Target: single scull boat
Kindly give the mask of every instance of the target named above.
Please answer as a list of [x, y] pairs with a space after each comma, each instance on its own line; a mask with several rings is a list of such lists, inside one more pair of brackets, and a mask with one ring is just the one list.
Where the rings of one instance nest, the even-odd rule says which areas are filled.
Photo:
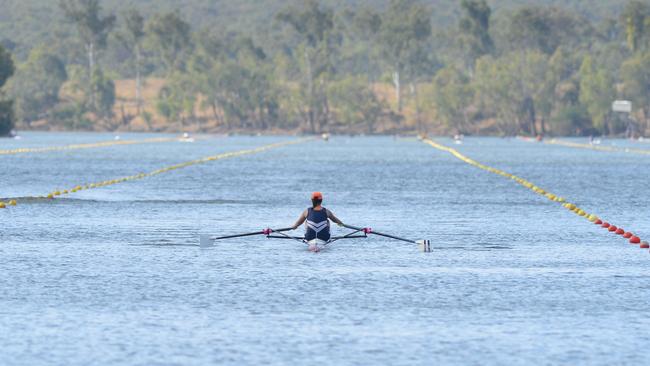
[[417, 244], [420, 250], [424, 252], [431, 252], [431, 244], [429, 240], [412, 240], [399, 237], [392, 235], [379, 232], [367, 227], [357, 227], [343, 224], [342, 226], [352, 231], [344, 235], [332, 237], [326, 241], [319, 239], [307, 240], [302, 236], [295, 236], [287, 234], [286, 232], [294, 230], [293, 228], [287, 228], [275, 229], [267, 228], [259, 231], [246, 233], [214, 237], [207, 235], [200, 235], [200, 247], [213, 247], [215, 241], [234, 238], [263, 235], [270, 239], [287, 239], [296, 241], [301, 243], [307, 245], [309, 250], [313, 252], [319, 252], [324, 249], [329, 245], [339, 240], [363, 238], [367, 238], [369, 234], [380, 236], [408, 243]]

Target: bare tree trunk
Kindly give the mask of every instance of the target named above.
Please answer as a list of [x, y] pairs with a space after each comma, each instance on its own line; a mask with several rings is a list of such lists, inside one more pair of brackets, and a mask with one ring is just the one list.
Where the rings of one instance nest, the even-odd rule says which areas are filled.
[[326, 95], [324, 95], [323, 104], [324, 109], [322, 118], [321, 119], [321, 123], [319, 128], [319, 132], [323, 132], [323, 126], [326, 126], [329, 122], [330, 111], [329, 102]]
[[122, 102], [120, 108], [122, 123], [122, 125], [129, 127], [126, 129], [130, 130], [130, 127], [129, 120], [127, 117], [125, 109], [124, 102]]
[[95, 93], [93, 84], [93, 80], [95, 68], [95, 61], [94, 44], [89, 42], [86, 46], [88, 57], [88, 66], [89, 64], [88, 72], [88, 91], [89, 91], [88, 95], [91, 109], [94, 111], [95, 107]]
[[415, 101], [416, 115], [416, 125], [418, 130], [418, 134], [424, 132], [422, 126], [421, 116], [417, 90], [417, 85], [414, 83], [410, 83], [410, 85], [411, 93]]
[[397, 108], [399, 113], [400, 112], [401, 114], [402, 109], [401, 90], [400, 77], [400, 73], [397, 68], [394, 69], [396, 70], [393, 74], [393, 81], [395, 89], [395, 95], [397, 103]]
[[314, 87], [313, 82], [312, 67], [310, 57], [307, 49], [305, 49], [305, 57], [307, 68], [308, 97], [308, 116], [310, 128], [312, 133], [315, 133], [315, 127], [314, 104]]
[[95, 65], [94, 52], [94, 44], [89, 42], [86, 46], [88, 55], [89, 65], [89, 79], [93, 77]]
[[136, 102], [136, 111], [137, 115], [141, 115], [142, 99], [141, 91], [142, 89], [142, 85], [140, 65], [141, 59], [140, 47], [136, 45], [135, 49], [136, 57], [136, 96], [135, 94]]
[[217, 111], [216, 101], [214, 100], [210, 103], [211, 105], [211, 107], [213, 115], [218, 125], [221, 124], [223, 124], [223, 122], [220, 117], [220, 116]]

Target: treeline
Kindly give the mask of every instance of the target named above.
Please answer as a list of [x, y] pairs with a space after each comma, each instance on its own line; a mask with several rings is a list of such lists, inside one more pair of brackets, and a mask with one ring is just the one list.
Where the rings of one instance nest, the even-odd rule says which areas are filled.
[[[13, 77], [3, 72], [2, 51], [0, 55], [0, 86], [4, 74], [8, 80], [0, 107], [0, 122], [17, 119], [21, 127], [42, 126], [75, 129], [131, 129], [139, 120], [146, 129], [205, 130], [285, 130], [359, 132], [397, 132], [408, 131], [475, 134], [634, 134], [650, 132], [650, 6], [641, 1], [626, 2], [620, 16], [595, 22], [569, 10], [555, 7], [522, 6], [495, 16], [485, 0], [461, 0], [461, 15], [452, 27], [441, 27], [431, 21], [435, 9], [417, 0], [391, 0], [386, 7], [329, 8], [316, 0], [299, 1], [269, 16], [262, 32], [225, 30], [217, 24], [197, 29], [177, 11], [160, 13], [146, 18], [136, 9], [125, 9], [113, 15], [104, 10], [99, 0], [65, 0], [60, 3], [60, 22], [74, 25], [74, 37], [34, 47], [24, 61], [17, 63]], [[133, 78], [133, 98], [117, 103], [116, 81]], [[611, 112], [611, 103], [618, 98], [633, 101], [633, 119]], [[144, 90], [151, 80], [163, 80], [153, 96], [146, 96]]]

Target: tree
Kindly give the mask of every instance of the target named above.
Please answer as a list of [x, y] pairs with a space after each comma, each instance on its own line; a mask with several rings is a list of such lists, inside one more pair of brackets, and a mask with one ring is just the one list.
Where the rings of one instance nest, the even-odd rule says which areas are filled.
[[453, 129], [459, 133], [467, 133], [470, 126], [470, 120], [468, 111], [473, 101], [473, 91], [471, 87], [469, 77], [459, 69], [453, 66], [447, 66], [437, 72], [433, 80], [433, 86], [432, 95], [435, 106], [436, 117], [443, 122], [445, 126]]
[[96, 94], [95, 103], [92, 108], [98, 116], [105, 121], [110, 120], [113, 116], [113, 108], [116, 99], [115, 92], [115, 84], [110, 78], [106, 77], [101, 70], [96, 70], [94, 74], [91, 83], [94, 95]]
[[593, 28], [587, 20], [578, 17], [559, 8], [534, 6], [525, 6], [516, 11], [508, 20], [506, 41], [510, 50], [535, 49], [550, 55], [561, 45], [570, 46], [580, 44], [593, 32]]
[[391, 66], [392, 70], [398, 112], [402, 111], [401, 82], [400, 78], [404, 70], [417, 60], [417, 57], [412, 57], [414, 53], [421, 52], [424, 47], [424, 43], [431, 37], [430, 11], [423, 5], [414, 0], [391, 0], [388, 10], [383, 14], [381, 23], [380, 40], [383, 55], [386, 62]]
[[513, 124], [517, 117], [517, 111], [516, 104], [511, 99], [511, 94], [514, 87], [514, 75], [510, 75], [504, 64], [493, 57], [488, 55], [480, 58], [476, 61], [475, 73], [472, 81], [473, 89], [475, 90], [478, 107], [487, 116], [494, 116], [496, 123], [495, 125], [500, 135], [513, 135], [518, 132], [516, 128]]
[[593, 127], [602, 133], [615, 133], [614, 129], [607, 123], [610, 115], [610, 107], [612, 102], [615, 98], [614, 82], [613, 78], [606, 69], [598, 68], [593, 65], [593, 59], [587, 55], [584, 59], [579, 72], [580, 80], [580, 102], [586, 109], [593, 123]]
[[302, 72], [303, 76], [298, 97], [302, 100], [300, 104], [304, 104], [304, 108], [298, 107], [304, 120], [308, 122], [311, 132], [317, 132], [327, 124], [329, 117], [329, 106], [327, 98], [326, 87], [328, 76], [334, 73], [334, 66], [331, 59], [336, 47], [340, 45], [340, 36], [334, 32], [333, 12], [329, 9], [322, 8], [317, 0], [306, 0], [301, 7], [289, 7], [277, 14], [277, 20], [291, 27], [300, 38], [300, 43], [296, 49], [299, 60], [299, 67]]
[[159, 57], [164, 66], [168, 78], [174, 71], [183, 70], [187, 54], [191, 47], [191, 26], [181, 16], [179, 12], [171, 12], [157, 15], [146, 25], [146, 32], [149, 38], [149, 46]]
[[369, 85], [374, 79], [373, 74], [376, 64], [372, 56], [375, 51], [377, 45], [379, 33], [381, 29], [381, 15], [368, 6], [359, 8], [355, 13], [349, 13], [351, 19], [349, 29], [347, 36], [356, 44], [362, 43], [365, 50], [364, 59], [366, 73]]
[[464, 51], [467, 56], [466, 63], [469, 67], [469, 69], [473, 69], [475, 60], [481, 56], [492, 53], [494, 48], [494, 44], [489, 32], [490, 25], [491, 9], [485, 0], [462, 0], [461, 5], [465, 15], [459, 20], [459, 31], [461, 44]]
[[198, 91], [193, 75], [185, 73], [178, 73], [169, 78], [167, 84], [160, 90], [158, 98], [156, 102], [156, 107], [159, 113], [166, 117], [169, 122], [178, 122], [179, 126], [179, 131], [184, 131], [186, 124], [186, 120], [195, 120], [195, 109]]
[[6, 136], [10, 134], [14, 126], [14, 116], [13, 101], [4, 99], [4, 93], [2, 88], [10, 77], [12, 76], [15, 70], [14, 64], [10, 53], [4, 49], [4, 47], [0, 46], [0, 136]]
[[61, 0], [60, 6], [64, 13], [66, 19], [75, 25], [88, 57], [88, 96], [90, 99], [90, 105], [95, 105], [95, 96], [92, 90], [91, 81], [95, 73], [96, 63], [96, 54], [98, 50], [105, 47], [108, 35], [113, 28], [115, 21], [115, 15], [101, 16], [101, 6], [99, 0]]
[[493, 112], [497, 118], [497, 126], [501, 133], [510, 134], [525, 132], [536, 135], [537, 106], [541, 103], [545, 95], [544, 81], [548, 71], [548, 60], [546, 56], [536, 50], [526, 52], [511, 52], [497, 59], [487, 56], [482, 57], [477, 61], [474, 82], [482, 109]]
[[10, 94], [15, 98], [17, 117], [24, 122], [28, 124], [33, 121], [51, 116], [53, 109], [59, 102], [59, 90], [68, 77], [63, 61], [48, 51], [44, 46], [33, 48], [26, 62], [18, 67], [16, 74], [9, 83], [8, 88]]
[[650, 37], [650, 6], [646, 3], [634, 0], [627, 3], [621, 16], [625, 31], [628, 48], [633, 52], [646, 47]]
[[621, 69], [621, 74], [624, 85], [624, 90], [626, 97], [630, 99], [634, 105], [639, 106], [642, 110], [647, 125], [650, 115], [650, 53], [638, 54], [632, 58], [624, 62]]
[[134, 58], [136, 85], [135, 96], [137, 108], [137, 113], [140, 114], [142, 105], [142, 82], [141, 78], [142, 56], [142, 42], [145, 35], [144, 28], [144, 17], [135, 9], [129, 9], [123, 14], [124, 22], [124, 29], [118, 36], [118, 37]]
[[374, 133], [376, 124], [383, 113], [384, 105], [377, 97], [373, 91], [361, 77], [348, 77], [331, 84], [328, 93], [333, 107], [335, 120], [340, 123], [349, 126], [364, 126], [367, 133]]
[[249, 37], [240, 34], [217, 31], [202, 31], [199, 35], [196, 50], [188, 64], [188, 72], [198, 91], [202, 94], [201, 103], [202, 108], [211, 110], [214, 117], [220, 124], [226, 124], [228, 128], [232, 127], [266, 129], [277, 122], [279, 106], [278, 99], [278, 89], [273, 78], [274, 72], [265, 52]]

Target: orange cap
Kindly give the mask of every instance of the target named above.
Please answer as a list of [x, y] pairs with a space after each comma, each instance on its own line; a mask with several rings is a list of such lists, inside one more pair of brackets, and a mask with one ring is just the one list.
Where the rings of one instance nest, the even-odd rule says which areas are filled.
[[322, 193], [320, 192], [313, 192], [311, 196], [312, 201], [313, 200], [315, 199], [322, 200], [323, 198]]

